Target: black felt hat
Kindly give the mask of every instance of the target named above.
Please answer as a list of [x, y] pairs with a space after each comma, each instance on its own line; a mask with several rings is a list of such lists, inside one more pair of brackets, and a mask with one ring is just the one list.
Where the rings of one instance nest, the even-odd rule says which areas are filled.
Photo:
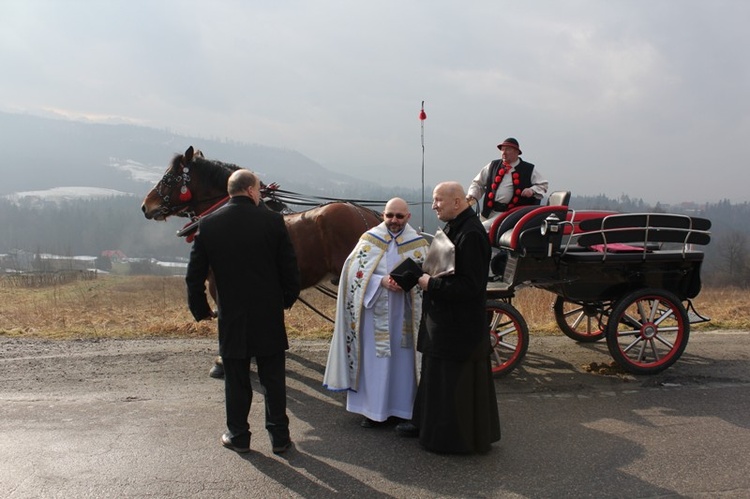
[[502, 150], [502, 147], [506, 146], [510, 146], [516, 148], [520, 156], [522, 153], [518, 142], [517, 139], [511, 137], [506, 139], [501, 143], [497, 145], [498, 149]]

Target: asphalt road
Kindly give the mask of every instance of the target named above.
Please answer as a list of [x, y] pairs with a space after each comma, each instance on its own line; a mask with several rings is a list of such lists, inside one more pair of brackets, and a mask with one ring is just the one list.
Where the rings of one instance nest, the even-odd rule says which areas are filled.
[[496, 383], [504, 438], [485, 456], [444, 456], [422, 451], [416, 440], [397, 437], [392, 427], [362, 429], [358, 417], [343, 410], [344, 395], [326, 391], [320, 386], [328, 345], [318, 342], [294, 342], [288, 356], [289, 411], [295, 448], [283, 457], [273, 455], [263, 425], [262, 395], [257, 396], [251, 412], [252, 452], [243, 456], [223, 448], [218, 441], [224, 428], [223, 383], [207, 376], [216, 343], [211, 340], [41, 341], [0, 338], [0, 496], [9, 498], [162, 497], [555, 497], [708, 497], [750, 498], [750, 335], [746, 332], [693, 333], [682, 359], [665, 372], [653, 376], [605, 375], [586, 372], [581, 365], [610, 361], [605, 344], [580, 345], [563, 336], [533, 336], [524, 366]]

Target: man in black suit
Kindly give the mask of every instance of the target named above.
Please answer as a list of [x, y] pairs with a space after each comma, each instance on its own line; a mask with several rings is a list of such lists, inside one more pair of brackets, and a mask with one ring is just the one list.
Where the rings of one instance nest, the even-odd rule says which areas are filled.
[[226, 205], [201, 220], [192, 248], [186, 276], [189, 309], [197, 321], [216, 317], [206, 298], [205, 281], [210, 268], [213, 272], [217, 288], [219, 349], [224, 366], [227, 430], [221, 437], [222, 445], [237, 452], [249, 452], [251, 433], [247, 422], [253, 395], [250, 380], [250, 359], [255, 356], [260, 381], [265, 393], [265, 418], [274, 453], [285, 452], [291, 445], [288, 417], [286, 413], [285, 352], [288, 348], [283, 309], [292, 307], [300, 292], [300, 282], [296, 256], [282, 216], [260, 205], [260, 182], [257, 176], [248, 170], [241, 169], [233, 173], [228, 180], [229, 200]]

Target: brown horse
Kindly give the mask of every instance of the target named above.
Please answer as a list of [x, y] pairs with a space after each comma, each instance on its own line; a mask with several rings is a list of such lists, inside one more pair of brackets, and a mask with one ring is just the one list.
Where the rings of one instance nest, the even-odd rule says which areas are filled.
[[[368, 208], [348, 202], [332, 202], [303, 212], [283, 215], [297, 256], [302, 289], [318, 284], [326, 275], [332, 274], [336, 280], [341, 272], [344, 261], [365, 231], [379, 224], [381, 220], [377, 213]], [[147, 219], [165, 220], [170, 216], [180, 216], [196, 218], [227, 197], [227, 181], [232, 172], [240, 168], [239, 166], [206, 159], [191, 146], [181, 155], [176, 155], [162, 178], [146, 196], [142, 204], [142, 211]]]

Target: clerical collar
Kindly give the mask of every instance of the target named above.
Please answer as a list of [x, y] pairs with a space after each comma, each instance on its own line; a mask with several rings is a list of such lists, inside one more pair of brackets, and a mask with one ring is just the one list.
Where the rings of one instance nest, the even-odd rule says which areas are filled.
[[403, 234], [404, 230], [403, 228], [402, 230], [395, 234], [388, 230], [388, 234], [390, 235], [392, 239], [396, 239]]

